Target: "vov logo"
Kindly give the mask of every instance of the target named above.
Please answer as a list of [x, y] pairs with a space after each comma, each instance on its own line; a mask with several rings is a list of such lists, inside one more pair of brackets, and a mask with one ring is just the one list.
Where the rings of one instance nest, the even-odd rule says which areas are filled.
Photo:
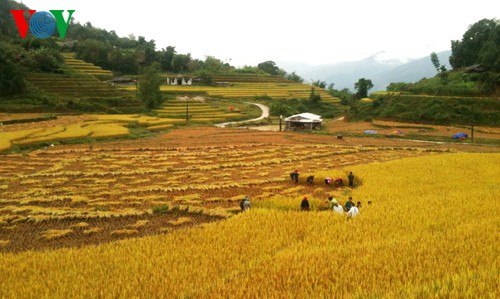
[[28, 23], [24, 16], [25, 10], [10, 10], [13, 16], [19, 31], [20, 37], [25, 39], [28, 29], [29, 29], [34, 36], [38, 38], [47, 38], [53, 35], [56, 28], [56, 26], [61, 38], [64, 38], [71, 19], [71, 17], [75, 10], [68, 10], [69, 15], [67, 20], [65, 22], [63, 15], [64, 10], [50, 10], [50, 12], [44, 11], [28, 10], [30, 18]]

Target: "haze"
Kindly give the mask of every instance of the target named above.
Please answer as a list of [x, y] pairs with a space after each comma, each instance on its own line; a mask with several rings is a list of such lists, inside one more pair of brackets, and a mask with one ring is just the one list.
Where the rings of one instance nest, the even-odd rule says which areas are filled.
[[221, 0], [161, 1], [145, 0], [141, 1], [63, 0], [26, 0], [22, 2], [37, 11], [53, 9], [76, 10], [73, 16], [78, 23], [90, 22], [93, 26], [115, 31], [120, 36], [139, 35], [156, 41], [157, 49], [174, 46], [179, 54], [191, 53], [192, 57], [202, 59], [209, 54], [236, 66], [254, 65], [267, 60], [313, 64], [323, 64], [362, 59], [379, 52], [385, 52], [385, 59], [404, 59], [415, 58], [450, 49], [450, 40], [461, 39], [468, 26], [484, 18], [497, 18], [500, 10], [500, 1], [479, 0], [466, 4], [456, 1], [393, 1], [389, 0], [373, 1], [356, 0], [348, 1], [323, 1], [319, 0], [301, 1], [261, 0], [247, 1]]

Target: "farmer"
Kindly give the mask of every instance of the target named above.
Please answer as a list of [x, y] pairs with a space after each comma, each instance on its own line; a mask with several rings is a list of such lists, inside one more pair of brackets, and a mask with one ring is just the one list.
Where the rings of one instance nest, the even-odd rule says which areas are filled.
[[353, 188], [354, 180], [354, 176], [351, 171], [348, 176], [349, 186], [349, 187]]
[[334, 203], [333, 210], [335, 212], [341, 214], [343, 214], [344, 211], [342, 206], [338, 203]]
[[334, 181], [334, 185], [338, 187], [342, 186], [343, 184], [343, 179], [341, 178], [336, 178]]
[[355, 206], [354, 202], [352, 201], [352, 197], [349, 197], [349, 198], [345, 205], [345, 211], [348, 212], [350, 212], [348, 211], [352, 208], [351, 207]]
[[331, 210], [332, 209], [334, 208], [334, 204], [339, 202], [337, 200], [337, 199], [332, 196], [329, 196], [328, 198]]
[[358, 207], [354, 206], [352, 206], [347, 213], [347, 220], [351, 219], [349, 218], [353, 218], [355, 217], [359, 214], [359, 210]]
[[250, 199], [249, 196], [245, 196], [245, 197], [240, 203], [240, 207], [242, 211], [246, 211], [246, 210], [250, 209], [251, 205], [250, 203]]
[[295, 172], [290, 173], [290, 176], [291, 180], [297, 184], [298, 182], [299, 175], [298, 170], [293, 171]]
[[307, 196], [304, 196], [304, 197], [301, 203], [301, 210], [304, 211], [309, 211], [310, 207]]
[[326, 185], [329, 185], [332, 181], [333, 179], [330, 177], [326, 177], [324, 181]]
[[310, 175], [312, 176], [308, 176], [306, 180], [308, 185], [312, 185], [313, 184], [314, 176]]

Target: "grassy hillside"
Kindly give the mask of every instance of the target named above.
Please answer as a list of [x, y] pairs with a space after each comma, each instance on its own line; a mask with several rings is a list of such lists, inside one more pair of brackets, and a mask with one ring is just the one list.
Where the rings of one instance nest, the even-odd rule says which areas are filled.
[[[376, 92], [371, 94], [371, 99], [361, 100], [353, 104], [348, 114], [350, 120], [386, 119], [405, 122], [426, 123], [448, 125], [479, 125], [500, 126], [500, 102], [498, 97], [499, 83], [499, 75], [495, 73], [471, 74], [460, 71], [447, 72], [445, 80], [438, 76], [429, 79], [425, 78], [415, 83], [391, 83], [386, 92]], [[486, 77], [494, 81], [484, 81]]]
[[381, 119], [390, 119], [403, 122], [426, 123], [449, 125], [463, 124], [466, 125], [477, 125], [500, 126], [500, 101], [494, 98], [453, 97], [398, 94], [387, 93], [389, 94], [379, 94], [373, 96], [373, 101], [360, 101], [355, 104], [349, 112], [349, 119], [354, 120]]

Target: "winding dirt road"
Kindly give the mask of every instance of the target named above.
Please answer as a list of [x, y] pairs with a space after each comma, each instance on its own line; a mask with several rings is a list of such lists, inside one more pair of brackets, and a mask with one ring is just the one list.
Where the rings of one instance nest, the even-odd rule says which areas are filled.
[[249, 122], [258, 121], [263, 119], [269, 117], [269, 107], [266, 106], [258, 103], [247, 103], [250, 104], [255, 105], [259, 107], [262, 111], [262, 113], [260, 117], [248, 120], [233, 122], [228, 122], [217, 124], [215, 126], [223, 128], [229, 125], [246, 123]]

